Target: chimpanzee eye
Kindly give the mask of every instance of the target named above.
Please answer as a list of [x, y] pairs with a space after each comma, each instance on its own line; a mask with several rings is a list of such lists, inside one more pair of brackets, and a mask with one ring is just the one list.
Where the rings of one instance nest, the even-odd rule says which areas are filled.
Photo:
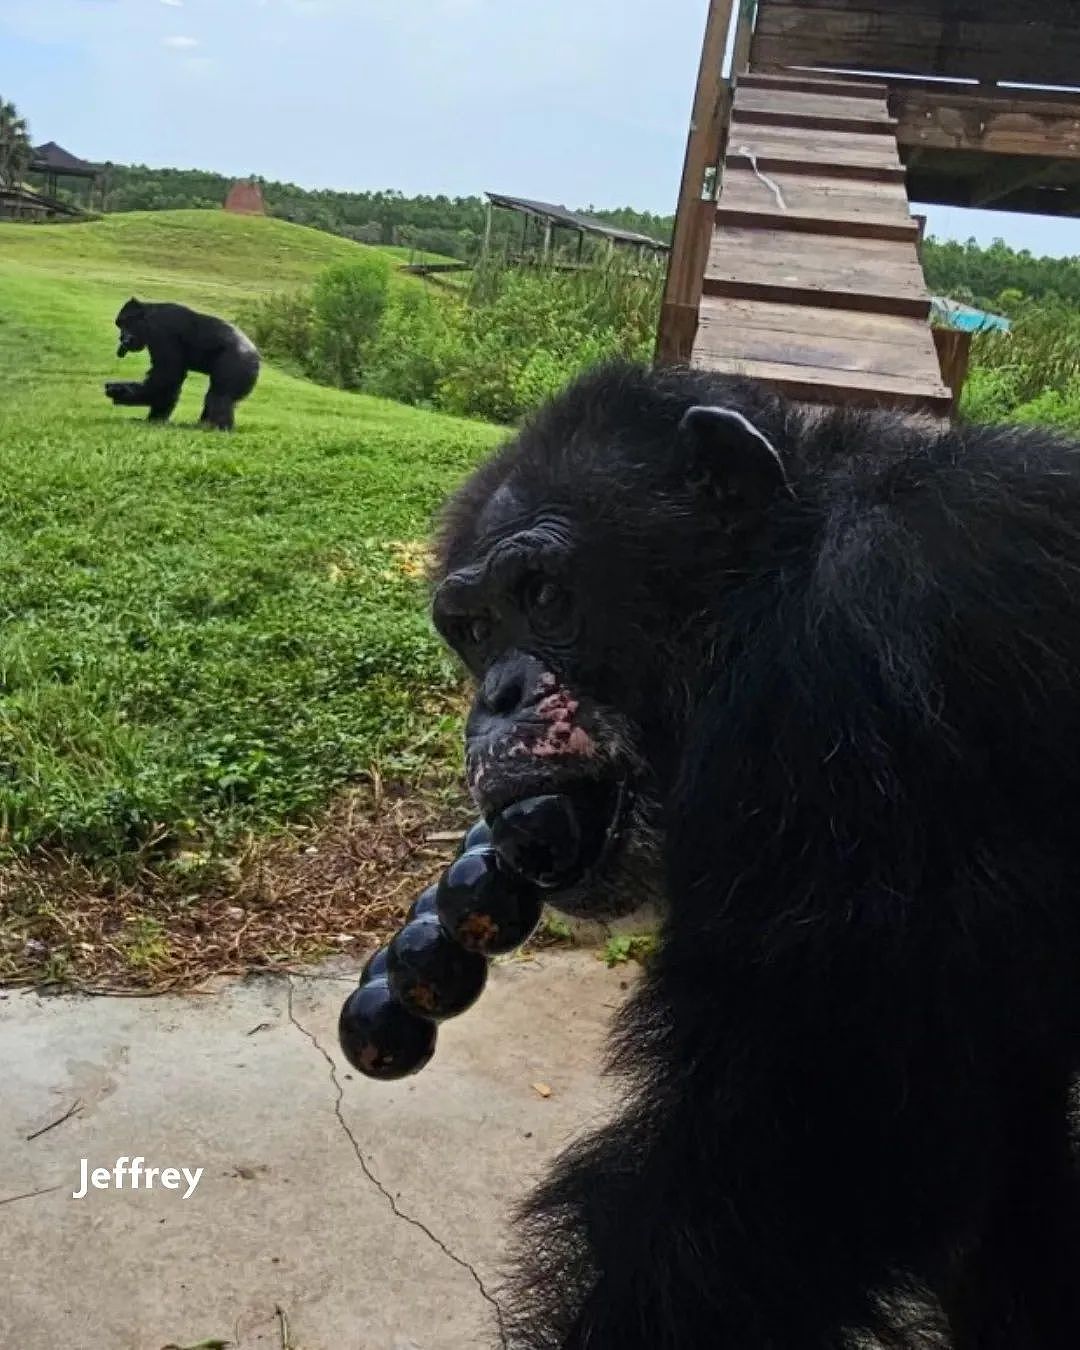
[[563, 626], [569, 618], [572, 607], [572, 597], [567, 589], [550, 578], [538, 575], [527, 580], [523, 593], [524, 607], [533, 627], [539, 631], [549, 633]]
[[465, 622], [465, 629], [469, 642], [474, 646], [479, 648], [485, 646], [491, 636], [492, 630], [492, 624], [489, 618], [481, 615], [473, 617]]

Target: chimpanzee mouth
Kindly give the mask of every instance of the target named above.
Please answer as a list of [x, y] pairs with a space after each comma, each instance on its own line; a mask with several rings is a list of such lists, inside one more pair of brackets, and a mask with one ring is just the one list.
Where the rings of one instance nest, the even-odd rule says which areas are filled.
[[542, 888], [553, 891], [580, 887], [601, 871], [618, 848], [634, 797], [628, 780], [585, 780], [558, 785], [558, 789], [537, 795], [519, 795], [501, 805], [490, 817], [493, 843], [506, 865]]

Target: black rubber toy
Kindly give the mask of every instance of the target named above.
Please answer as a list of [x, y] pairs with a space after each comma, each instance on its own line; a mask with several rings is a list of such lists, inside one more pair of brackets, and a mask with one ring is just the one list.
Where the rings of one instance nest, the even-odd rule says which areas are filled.
[[405, 925], [386, 947], [374, 953], [365, 965], [357, 988], [346, 1000], [339, 1019], [339, 1043], [350, 1065], [367, 1077], [391, 1081], [417, 1072], [427, 1064], [435, 1049], [438, 1023], [466, 1011], [479, 997], [485, 987], [489, 958], [514, 951], [538, 926], [543, 911], [543, 893], [578, 882], [583, 871], [583, 831], [575, 804], [564, 795], [550, 794], [513, 803], [489, 825], [480, 820], [465, 834], [457, 856], [436, 884], [428, 886], [410, 907]]

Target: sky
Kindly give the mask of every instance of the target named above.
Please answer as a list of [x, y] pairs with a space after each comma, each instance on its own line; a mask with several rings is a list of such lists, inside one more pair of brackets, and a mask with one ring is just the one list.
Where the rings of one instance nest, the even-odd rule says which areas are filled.
[[[0, 93], [28, 117], [35, 141], [55, 140], [82, 158], [262, 175], [308, 187], [470, 195], [489, 190], [582, 207], [630, 206], [665, 214], [674, 210], [702, 35], [706, 0], [380, 0], [0, 0]], [[988, 242], [997, 237], [1041, 255], [1080, 255], [1080, 222], [931, 207], [929, 230], [939, 236]]]

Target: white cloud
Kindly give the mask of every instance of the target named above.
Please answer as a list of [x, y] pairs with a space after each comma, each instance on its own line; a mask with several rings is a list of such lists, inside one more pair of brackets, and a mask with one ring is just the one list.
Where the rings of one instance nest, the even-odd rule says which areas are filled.
[[171, 7], [176, 7], [178, 8], [183, 6], [184, 0], [160, 0], [161, 4]]
[[169, 36], [164, 39], [164, 46], [177, 50], [189, 50], [199, 46], [198, 39], [187, 36]]

